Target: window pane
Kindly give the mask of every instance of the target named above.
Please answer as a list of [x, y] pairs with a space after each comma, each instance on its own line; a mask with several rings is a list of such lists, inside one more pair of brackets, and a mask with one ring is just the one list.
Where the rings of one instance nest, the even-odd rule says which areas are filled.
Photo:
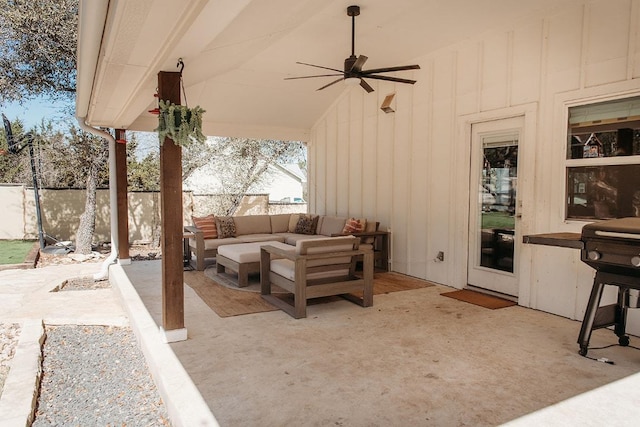
[[567, 182], [567, 191], [568, 202], [567, 217], [577, 219], [601, 219], [640, 216], [640, 165], [611, 165], [594, 167], [589, 166], [583, 167], [568, 167]]
[[580, 159], [585, 158], [640, 155], [640, 97], [626, 99], [569, 108], [569, 124], [567, 155], [567, 159]]

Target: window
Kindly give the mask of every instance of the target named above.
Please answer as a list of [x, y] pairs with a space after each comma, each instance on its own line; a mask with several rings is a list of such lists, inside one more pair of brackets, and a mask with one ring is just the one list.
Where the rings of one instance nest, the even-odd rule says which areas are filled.
[[569, 108], [567, 155], [567, 208], [566, 215], [568, 219], [603, 219], [633, 216], [640, 216], [640, 96], [621, 100], [578, 106]]

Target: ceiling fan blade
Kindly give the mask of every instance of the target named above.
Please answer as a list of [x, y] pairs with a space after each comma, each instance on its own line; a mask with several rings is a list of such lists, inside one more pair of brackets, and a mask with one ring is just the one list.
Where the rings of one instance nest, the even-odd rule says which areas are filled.
[[361, 72], [362, 68], [362, 67], [365, 63], [367, 61], [368, 57], [363, 55], [360, 55], [354, 63], [350, 70], [348, 71], [353, 72]]
[[284, 80], [304, 79], [309, 78], [323, 77], [334, 76], [339, 76], [344, 74], [342, 73], [338, 73], [340, 74], [332, 74], [316, 75], [306, 76], [292, 77], [284, 78]]
[[307, 63], [300, 62], [296, 62], [297, 64], [309, 66], [319, 68], [333, 71], [341, 73], [343, 73], [343, 70], [341, 70], [333, 68], [321, 66]]
[[420, 69], [420, 65], [407, 65], [409, 66], [404, 66], [390, 67], [374, 69], [366, 70], [361, 71], [361, 74], [366, 75], [366, 74], [379, 73], [398, 71], [403, 71], [407, 70]]
[[369, 93], [373, 92], [374, 90], [365, 80], [361, 78], [360, 81], [360, 86], [364, 89]]
[[364, 77], [368, 78], [373, 79], [383, 80], [402, 83], [413, 84], [417, 82], [414, 80], [404, 79], [392, 77], [383, 76], [375, 75], [367, 75]]
[[341, 78], [336, 80], [326, 85], [321, 87], [318, 89], [316, 90], [318, 91], [322, 90], [326, 88], [343, 80], [344, 80], [344, 77]]

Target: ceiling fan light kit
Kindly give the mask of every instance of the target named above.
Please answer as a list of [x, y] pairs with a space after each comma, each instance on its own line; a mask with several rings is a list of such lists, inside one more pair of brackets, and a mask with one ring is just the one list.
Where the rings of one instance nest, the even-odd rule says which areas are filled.
[[369, 57], [363, 55], [355, 56], [355, 17], [360, 14], [360, 7], [356, 5], [352, 5], [347, 8], [347, 15], [351, 17], [352, 21], [351, 48], [351, 55], [345, 59], [343, 70], [301, 62], [296, 62], [299, 64], [327, 70], [335, 72], [332, 74], [326, 74], [307, 76], [285, 78], [285, 80], [303, 79], [321, 77], [340, 77], [316, 90], [322, 90], [343, 80], [346, 84], [353, 85], [359, 84], [367, 93], [375, 91], [363, 78], [389, 81], [398, 83], [413, 84], [417, 82], [415, 80], [405, 79], [380, 75], [382, 73], [420, 69], [420, 65], [413, 65], [389, 67], [366, 70], [361, 69]]

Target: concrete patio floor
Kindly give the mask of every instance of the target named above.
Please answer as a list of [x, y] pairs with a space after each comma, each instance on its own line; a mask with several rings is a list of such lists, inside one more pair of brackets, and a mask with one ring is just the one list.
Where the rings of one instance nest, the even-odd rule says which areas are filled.
[[[169, 344], [221, 426], [343, 425], [348, 426], [390, 426], [409, 425], [442, 426], [491, 426], [513, 421], [519, 425], [569, 425], [634, 425], [639, 416], [638, 392], [624, 390], [639, 389], [637, 376], [628, 378], [640, 369], [640, 350], [616, 346], [588, 352], [590, 357], [605, 357], [614, 361], [612, 365], [580, 357], [576, 341], [580, 326], [579, 322], [519, 306], [490, 310], [441, 296], [452, 288], [437, 286], [374, 296], [374, 307], [362, 308], [345, 300], [309, 306], [307, 318], [296, 320], [280, 311], [221, 318], [206, 305], [189, 286], [185, 286], [185, 320], [189, 340]], [[161, 325], [161, 292], [160, 261], [144, 261], [122, 267], [156, 324]], [[519, 420], [522, 416], [624, 378], [625, 382], [614, 392], [606, 392], [590, 398], [588, 407], [578, 401], [579, 411], [563, 404]], [[618, 343], [612, 331], [598, 329], [592, 336], [591, 348]], [[640, 339], [631, 336], [631, 346], [640, 346]]]

